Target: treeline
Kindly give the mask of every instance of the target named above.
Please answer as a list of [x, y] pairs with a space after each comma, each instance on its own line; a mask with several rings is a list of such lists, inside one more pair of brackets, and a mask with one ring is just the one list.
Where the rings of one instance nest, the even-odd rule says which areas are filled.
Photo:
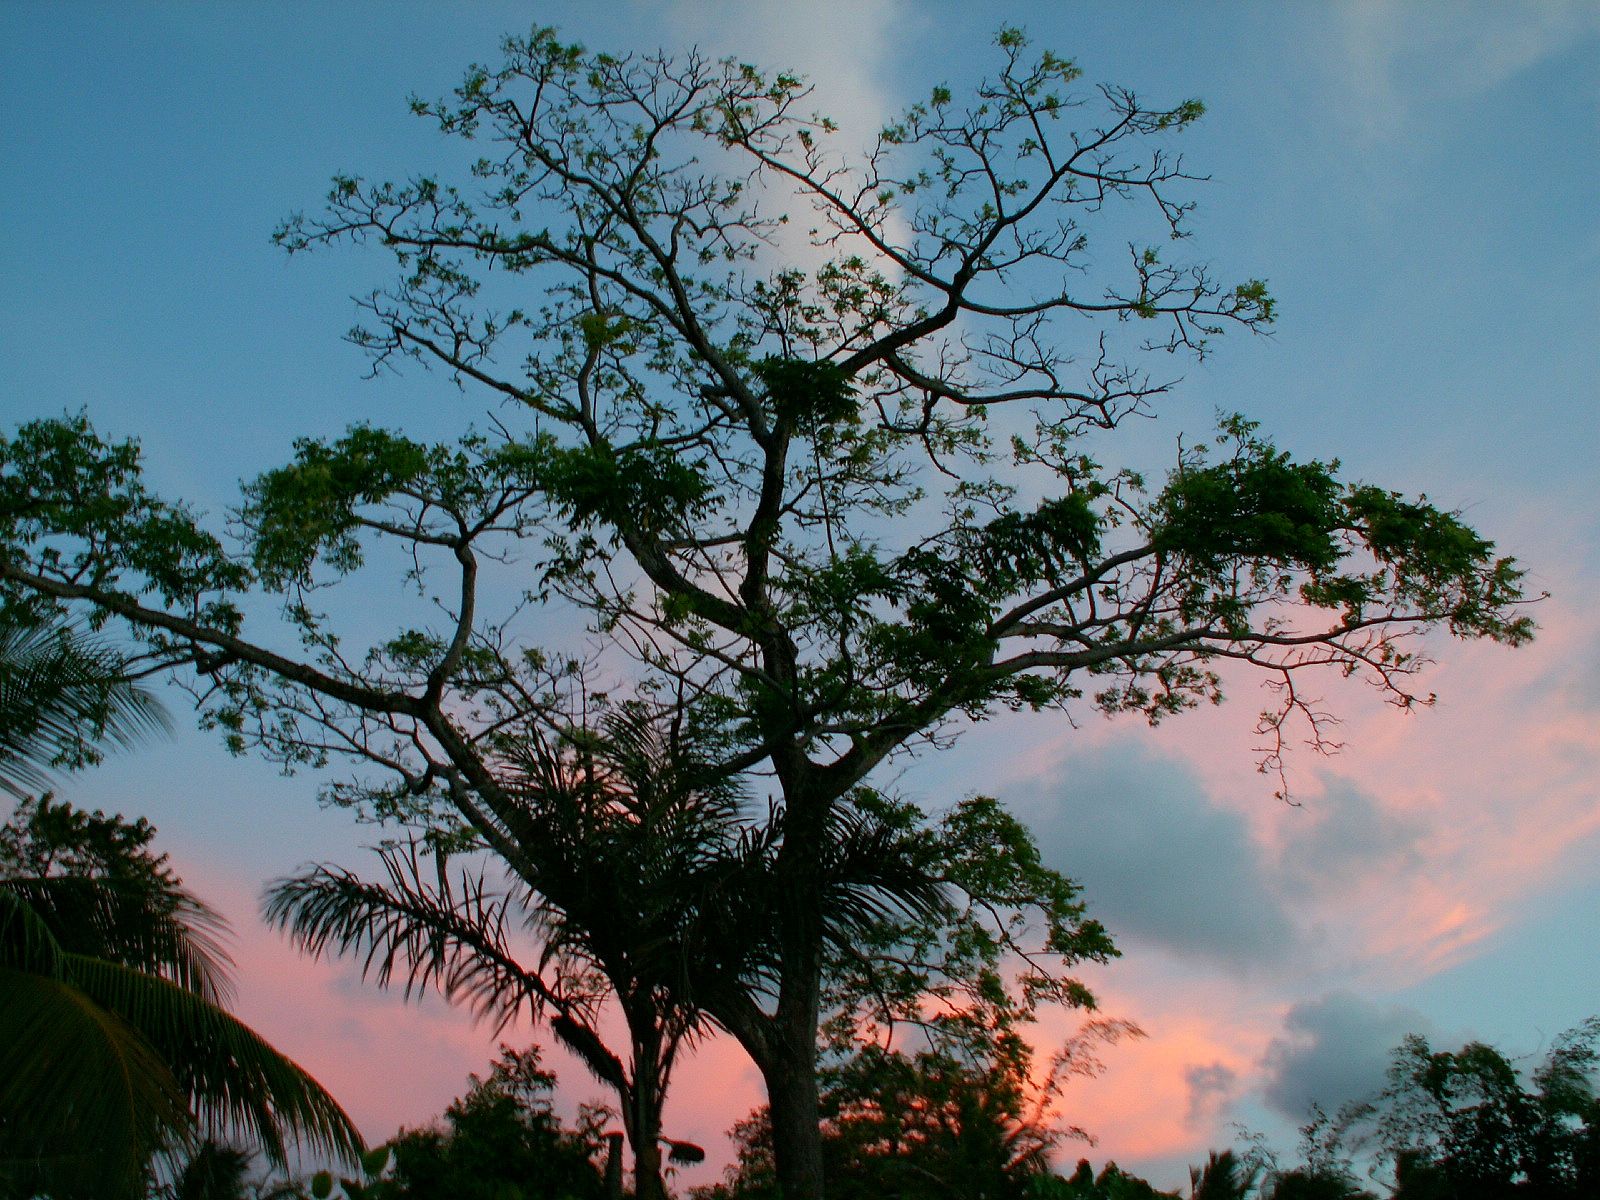
[[[1600, 1109], [1592, 1087], [1599, 1020], [1593, 1019], [1562, 1036], [1530, 1072], [1491, 1046], [1473, 1042], [1456, 1051], [1433, 1050], [1421, 1037], [1409, 1037], [1393, 1052], [1387, 1088], [1333, 1117], [1313, 1111], [1294, 1155], [1279, 1155], [1257, 1140], [1240, 1149], [1216, 1151], [1190, 1170], [1189, 1187], [1165, 1191], [1112, 1162], [1058, 1172], [1046, 1151], [1062, 1149], [1065, 1133], [1032, 1117], [1018, 1101], [1016, 1081], [991, 1074], [950, 1075], [946, 1065], [872, 1054], [856, 1069], [835, 1073], [823, 1099], [829, 1115], [824, 1130], [829, 1194], [851, 1200], [1477, 1200], [1587, 1200], [1600, 1192]], [[365, 1174], [263, 1183], [258, 1197], [348, 1197], [352, 1200], [602, 1200], [634, 1193], [624, 1188], [611, 1112], [583, 1107], [575, 1124], [562, 1121], [552, 1108], [553, 1075], [541, 1066], [537, 1052], [503, 1048], [499, 1060], [431, 1127], [405, 1132], [369, 1158]], [[689, 1200], [780, 1200], [765, 1113], [760, 1110], [734, 1128], [738, 1157], [721, 1183], [688, 1191]], [[184, 1191], [181, 1180], [167, 1192], [176, 1200], [232, 1200], [248, 1196], [240, 1175], [238, 1192]]]
[[[1455, 1050], [1435, 1050], [1421, 1035], [1409, 1035], [1392, 1053], [1385, 1088], [1330, 1115], [1314, 1107], [1303, 1127], [1297, 1154], [1280, 1156], [1258, 1138], [1240, 1150], [1213, 1152], [1205, 1164], [1192, 1168], [1188, 1193], [1161, 1191], [1110, 1162], [1097, 1173], [1085, 1159], [1069, 1175], [1055, 1174], [1048, 1151], [1060, 1152], [1069, 1134], [1023, 1103], [1028, 1086], [1023, 1074], [961, 1068], [949, 1062], [865, 1050], [831, 1078], [825, 1097], [830, 1195], [856, 1200], [883, 1198], [984, 1197], [993, 1200], [1126, 1200], [1187, 1195], [1199, 1200], [1357, 1200], [1382, 1196], [1397, 1200], [1491, 1200], [1516, 1197], [1571, 1200], [1600, 1195], [1600, 1104], [1594, 1091], [1600, 1018], [1592, 1018], [1557, 1038], [1542, 1060], [1530, 1067], [1479, 1041]], [[695, 1192], [696, 1200], [777, 1200], [765, 1127], [759, 1114], [735, 1128], [739, 1157], [724, 1183]]]
[[[347, 1196], [348, 1200], [587, 1200], [668, 1192], [675, 1166], [703, 1160], [704, 1148], [661, 1136], [662, 1173], [623, 1172], [626, 1123], [614, 1106], [585, 1105], [572, 1125], [553, 1106], [554, 1079], [536, 1050], [509, 1050], [434, 1123], [367, 1152], [332, 1098], [223, 1011], [219, 922], [153, 850], [151, 825], [26, 797], [0, 831], [0, 969], [6, 973], [4, 1079], [0, 1081], [0, 1196], [70, 1200], [143, 1195], [178, 1200]], [[950, 1002], [947, 1013], [902, 1021], [899, 1050], [886, 1048], [848, 981], [837, 981], [819, 1077], [824, 1170], [830, 1194], [843, 1200], [966, 1198], [993, 1200], [1128, 1200], [1172, 1196], [1112, 1163], [1057, 1172], [1079, 1130], [1054, 1119], [1066, 1078], [1096, 1068], [1096, 1048], [1140, 1032], [1125, 1022], [1090, 1020], [1069, 1044], [1041, 1063], [1023, 1033], [1033, 1010], [1002, 984], [990, 950], [967, 977], [914, 975], [903, 1003]], [[1412, 1035], [1394, 1050], [1383, 1090], [1334, 1114], [1312, 1111], [1296, 1155], [1280, 1157], [1259, 1142], [1214, 1154], [1190, 1173], [1195, 1200], [1355, 1200], [1386, 1195], [1401, 1200], [1578, 1199], [1600, 1192], [1600, 1104], [1594, 1092], [1600, 1017], [1559, 1036], [1538, 1063], [1522, 1064], [1483, 1042], [1443, 1051]], [[737, 1157], [721, 1182], [691, 1191], [694, 1200], [780, 1200], [768, 1112], [762, 1107], [732, 1129]], [[344, 1154], [345, 1168], [299, 1179], [287, 1175], [289, 1139]], [[886, 916], [877, 935], [903, 952], [915, 939]], [[274, 1174], [252, 1179], [263, 1153]]]

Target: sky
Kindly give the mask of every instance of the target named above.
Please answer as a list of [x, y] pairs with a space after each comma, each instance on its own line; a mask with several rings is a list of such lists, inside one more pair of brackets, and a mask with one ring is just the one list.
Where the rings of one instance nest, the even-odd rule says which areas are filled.
[[[446, 437], [490, 404], [421, 373], [364, 381], [365, 362], [340, 336], [354, 318], [348, 297], [386, 277], [377, 257], [334, 253], [286, 261], [268, 235], [289, 212], [316, 206], [335, 170], [402, 176], [439, 153], [434, 137], [405, 111], [408, 94], [442, 95], [507, 32], [547, 23], [597, 49], [690, 48], [804, 72], [847, 136], [865, 137], [936, 83], [968, 81], [1002, 21], [1153, 103], [1201, 97], [1208, 113], [1182, 149], [1205, 175], [1191, 247], [1232, 277], [1266, 277], [1281, 309], [1272, 338], [1231, 337], [1166, 400], [1159, 419], [1127, 433], [1129, 454], [1166, 448], [1222, 411], [1244, 411], [1293, 452], [1342, 460], [1349, 475], [1455, 507], [1524, 563], [1539, 604], [1540, 637], [1526, 649], [1436, 643], [1432, 710], [1401, 715], [1364, 689], [1329, 687], [1343, 751], [1291, 760], [1292, 804], [1254, 770], [1252, 723], [1264, 700], [1241, 678], [1225, 704], [1161, 726], [1008, 716], [884, 780], [934, 806], [973, 792], [998, 795], [1030, 822], [1050, 863], [1079, 879], [1124, 957], [1087, 973], [1106, 1015], [1138, 1022], [1147, 1036], [1105, 1050], [1102, 1076], [1072, 1083], [1062, 1115], [1099, 1139], [1063, 1155], [1111, 1159], [1169, 1186], [1242, 1123], [1286, 1144], [1313, 1098], [1330, 1107], [1380, 1086], [1386, 1051], [1408, 1032], [1532, 1053], [1600, 1006], [1600, 423], [1600, 3], [1241, 3], [1225, 4], [689, 3], [44, 4], [0, 1], [0, 419], [7, 423], [86, 408], [102, 431], [141, 438], [156, 488], [221, 515], [243, 479], [287, 459], [293, 439], [371, 420]], [[69, 781], [70, 799], [152, 818], [184, 878], [234, 922], [242, 1016], [323, 1079], [373, 1139], [431, 1119], [493, 1055], [494, 1033], [438, 1001], [407, 1005], [362, 984], [353, 966], [308, 963], [254, 917], [261, 884], [316, 859], [359, 865], [371, 833], [316, 805], [318, 779], [227, 756], [206, 734], [186, 732]], [[668, 1129], [726, 1156], [722, 1132], [760, 1098], [757, 1076], [731, 1045], [711, 1043], [679, 1072]], [[598, 1094], [579, 1069], [564, 1066], [563, 1104]], [[1072, 1032], [1066, 1017], [1040, 1029], [1043, 1041]]]

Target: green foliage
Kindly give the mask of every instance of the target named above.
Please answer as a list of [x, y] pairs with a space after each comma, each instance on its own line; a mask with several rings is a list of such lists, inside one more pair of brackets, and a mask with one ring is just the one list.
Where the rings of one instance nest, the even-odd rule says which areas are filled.
[[339, 573], [349, 573], [362, 563], [357, 512], [359, 506], [382, 503], [399, 491], [418, 488], [425, 479], [431, 485], [459, 490], [467, 474], [465, 461], [385, 431], [357, 425], [332, 446], [305, 439], [297, 441], [294, 464], [262, 474], [247, 490], [243, 518], [253, 533], [252, 558], [260, 579], [272, 588], [309, 580], [317, 558]]
[[127, 662], [102, 642], [69, 625], [29, 617], [19, 610], [0, 609], [0, 789], [18, 796], [47, 784], [51, 768], [75, 768], [98, 761], [102, 744], [128, 745], [144, 733], [168, 728], [166, 712], [150, 693], [126, 680]]
[[75, 416], [25, 423], [11, 439], [0, 438], [0, 544], [47, 575], [64, 574], [93, 585], [114, 586], [129, 575], [138, 580], [133, 594], [156, 597], [167, 604], [194, 605], [199, 617], [225, 630], [237, 627], [238, 613], [221, 595], [249, 585], [249, 571], [229, 558], [218, 538], [202, 529], [193, 512], [153, 497], [144, 486], [137, 443], [102, 441], [82, 413]]
[[556, 1078], [541, 1066], [536, 1046], [520, 1051], [504, 1046], [487, 1077], [470, 1076], [468, 1092], [450, 1104], [441, 1122], [426, 1128], [406, 1131], [364, 1157], [360, 1178], [337, 1177], [328, 1171], [311, 1178], [308, 1193], [317, 1200], [429, 1200], [604, 1200], [604, 1182], [594, 1160], [601, 1152], [600, 1111], [585, 1109], [577, 1130], [567, 1128], [553, 1110], [550, 1097]]
[[[752, 826], [742, 789], [708, 772], [692, 723], [677, 709], [657, 710], [638, 701], [606, 706], [592, 728], [568, 727], [558, 743], [505, 744], [501, 781], [516, 803], [516, 843], [496, 846], [500, 868], [450, 871], [451, 852], [484, 848], [443, 837], [381, 851], [382, 883], [330, 865], [272, 885], [265, 914], [312, 954], [357, 954], [367, 977], [410, 994], [434, 987], [503, 1026], [525, 1010], [547, 1018], [552, 1032], [618, 1097], [635, 1147], [654, 1148], [662, 1102], [679, 1044], [708, 1030], [715, 1010], [756, 1000], [770, 984], [774, 956], [770, 920], [779, 884], [774, 864], [787, 830], [781, 813]], [[895, 813], [848, 809], [834, 815], [824, 870], [828, 939], [844, 947], [899, 913], [907, 923], [943, 915], [942, 875], [930, 877], [924, 839]], [[606, 1030], [598, 1018], [607, 1000], [615, 1001], [626, 1021], [625, 1043]], [[542, 943], [536, 956], [515, 950], [513, 929], [535, 928]], [[1058, 897], [1064, 922], [1081, 913], [1070, 889]]]
[[851, 379], [837, 364], [826, 360], [812, 361], [770, 356], [752, 364], [752, 370], [763, 384], [774, 415], [782, 421], [809, 433], [859, 423], [858, 402]]
[[[918, 1200], [926, 1196], [1022, 1198], [1036, 1195], [1035, 1183], [1049, 1172], [1048, 1151], [1065, 1136], [1050, 1125], [1028, 1079], [1026, 1048], [995, 1046], [996, 1056], [980, 1063], [940, 1051], [909, 1055], [870, 1046], [841, 1066], [825, 1072], [822, 1101], [824, 1166], [829, 1195], [844, 1200], [871, 1200], [878, 1197]], [[736, 1125], [737, 1160], [721, 1183], [694, 1192], [700, 1200], [769, 1200], [782, 1194], [775, 1187], [770, 1125], [765, 1109]]]
[[1273, 597], [1296, 596], [1310, 605], [1338, 610], [1347, 629], [1383, 621], [1399, 608], [1413, 607], [1435, 613], [1454, 633], [1518, 644], [1532, 635], [1532, 619], [1515, 611], [1523, 573], [1453, 514], [1365, 485], [1341, 483], [1335, 463], [1297, 463], [1256, 434], [1256, 425], [1233, 416], [1221, 425], [1224, 460], [1209, 462], [1203, 446], [1187, 456], [1156, 500], [1152, 513], [1153, 544], [1161, 554], [1180, 559], [1187, 579], [1180, 610], [1187, 621], [1217, 620], [1227, 631], [1245, 638], [1256, 609]]
[[139, 1186], [152, 1156], [182, 1147], [199, 1128], [234, 1129], [256, 1141], [276, 1163], [284, 1160], [289, 1139], [327, 1154], [354, 1155], [361, 1137], [336, 1103], [306, 1073], [222, 1009], [226, 960], [215, 939], [222, 921], [183, 888], [164, 860], [147, 849], [155, 831], [146, 823], [86, 813], [46, 800], [23, 802], [0, 834], [0, 1180], [27, 1195], [38, 1189], [58, 1198], [126, 1196]]
[[831, 1195], [846, 1198], [919, 1197], [927, 1194], [1022, 1198], [1031, 1178], [1048, 1170], [1048, 1152], [1063, 1136], [1049, 1124], [1028, 1077], [1029, 1056], [1019, 1040], [1000, 1039], [987, 1059], [978, 1061], [943, 1050], [908, 1054], [868, 1046], [847, 1062], [824, 1073], [823, 1114], [827, 1123], [824, 1146]]
[[1435, 1194], [1467, 1198], [1524, 1196], [1565, 1200], [1592, 1195], [1600, 1185], [1600, 1102], [1595, 1095], [1595, 1068], [1600, 1059], [1600, 1018], [1592, 1018], [1560, 1036], [1526, 1081], [1514, 1063], [1488, 1044], [1473, 1042], [1456, 1051], [1434, 1051], [1421, 1036], [1409, 1036], [1394, 1053], [1387, 1087], [1360, 1120], [1374, 1131], [1383, 1155], [1395, 1166], [1397, 1197], [1427, 1197]]
[[[250, 1200], [246, 1193], [251, 1154], [237, 1147], [227, 1146], [208, 1138], [186, 1155], [171, 1184], [157, 1192], [157, 1200]], [[258, 1190], [256, 1200], [263, 1200]]]
[[1275, 1174], [1262, 1193], [1263, 1200], [1377, 1200], [1374, 1194], [1360, 1187], [1348, 1173], [1302, 1167]]
[[1294, 464], [1286, 454], [1253, 437], [1250, 426], [1235, 425], [1228, 431], [1237, 436], [1237, 454], [1227, 461], [1209, 465], [1197, 455], [1175, 474], [1157, 501], [1154, 543], [1164, 553], [1183, 556], [1201, 573], [1214, 578], [1240, 561], [1320, 573], [1332, 569], [1341, 557], [1339, 491], [1332, 467], [1321, 463]]
[[1596, 1066], [1600, 1061], [1600, 1018], [1592, 1018], [1558, 1036], [1541, 1061], [1528, 1069], [1487, 1044], [1472, 1042], [1455, 1051], [1435, 1051], [1423, 1037], [1411, 1034], [1392, 1053], [1387, 1086], [1371, 1099], [1350, 1104], [1331, 1117], [1316, 1105], [1301, 1132], [1300, 1166], [1281, 1170], [1270, 1152], [1259, 1153], [1269, 1168], [1259, 1190], [1263, 1200], [1374, 1200], [1358, 1181], [1354, 1160], [1364, 1161], [1373, 1179], [1389, 1173], [1391, 1200], [1576, 1200], [1593, 1195], [1600, 1184], [1600, 1101], [1596, 1097]]
[[[1079, 705], [1159, 720], [1222, 694], [1215, 659], [1252, 664], [1276, 690], [1263, 766], [1280, 765], [1286, 723], [1303, 718], [1320, 745], [1319, 711], [1291, 681], [1323, 668], [1363, 678], [1401, 706], [1427, 656], [1407, 640], [1434, 628], [1516, 644], [1531, 635], [1519, 568], [1447, 509], [1341, 478], [1334, 463], [1290, 457], [1239, 417], [1225, 420], [1216, 450], [1189, 450], [1153, 496], [1136, 474], [1091, 462], [1081, 440], [1154, 408], [1173, 354], [1199, 359], [1226, 330], [1264, 330], [1276, 309], [1261, 279], [1223, 280], [1179, 254], [1189, 233], [1189, 175], [1170, 143], [1203, 114], [1197, 100], [1151, 107], [1117, 87], [1080, 92], [1077, 66], [1002, 29], [988, 78], [933, 93], [889, 124], [863, 157], [840, 163], [802, 78], [736, 61], [590, 52], [539, 28], [504, 42], [498, 63], [472, 66], [452, 96], [412, 106], [443, 133], [482, 146], [469, 172], [390, 183], [336, 174], [322, 211], [289, 219], [276, 236], [289, 252], [356, 243], [391, 259], [392, 279], [366, 292], [354, 338], [380, 369], [421, 361], [496, 405], [494, 432], [432, 447], [357, 423], [341, 440], [298, 443], [292, 462], [249, 485], [233, 542], [145, 488], [134, 443], [103, 440], [82, 416], [30, 423], [0, 442], [0, 594], [49, 616], [69, 609], [125, 623], [149, 666], [195, 673], [204, 716], [236, 751], [255, 748], [289, 767], [344, 756], [392, 778], [339, 792], [383, 818], [438, 818], [512, 848], [524, 818], [501, 776], [503, 748], [539, 729], [573, 679], [575, 655], [528, 650], [513, 623], [525, 605], [568, 604], [659, 693], [686, 697], [723, 736], [713, 774], [769, 768], [782, 800], [750, 838], [750, 863], [783, 863], [783, 881], [752, 888], [778, 941], [753, 973], [783, 1001], [717, 1013], [771, 1074], [808, 1063], [827, 904], [861, 895], [836, 886], [845, 857], [821, 834], [858, 821], [850, 799], [886, 758], [937, 741], [957, 717]], [[308, 590], [380, 561], [374, 545], [389, 545], [428, 618], [399, 613], [360, 648], [309, 602]], [[814, 209], [813, 266], [767, 265], [785, 217], [759, 202], [779, 189]], [[297, 641], [244, 629], [241, 600], [252, 589], [278, 602]], [[1128, 257], [1100, 252], [1098, 219], [1111, 221]], [[1014, 452], [1002, 462], [990, 430], [1000, 411]], [[489, 304], [508, 287], [530, 293], [510, 311]]]
[[230, 961], [220, 941], [226, 926], [220, 916], [186, 890], [164, 856], [149, 849], [156, 831], [149, 821], [85, 811], [48, 797], [22, 799], [0, 831], [0, 876], [8, 893], [26, 905], [64, 952], [113, 961], [161, 977], [212, 1002], [225, 1002], [230, 994], [227, 973]]

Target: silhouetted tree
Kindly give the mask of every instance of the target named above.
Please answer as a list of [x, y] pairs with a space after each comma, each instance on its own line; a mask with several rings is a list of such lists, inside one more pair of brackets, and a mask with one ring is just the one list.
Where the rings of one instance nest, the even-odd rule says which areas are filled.
[[442, 1126], [403, 1133], [390, 1143], [394, 1163], [391, 1181], [393, 1200], [428, 1200], [447, 1196], [455, 1200], [497, 1200], [511, 1193], [528, 1200], [602, 1200], [604, 1182], [595, 1161], [601, 1150], [597, 1114], [587, 1112], [576, 1130], [567, 1129], [553, 1111], [550, 1097], [556, 1078], [540, 1066], [537, 1050], [519, 1051], [503, 1048], [500, 1057], [483, 1080], [473, 1075], [467, 1093], [447, 1108]]
[[1567, 1200], [1593, 1195], [1600, 1184], [1600, 1103], [1595, 1094], [1600, 1018], [1591, 1018], [1558, 1037], [1543, 1059], [1529, 1071], [1485, 1043], [1473, 1042], [1456, 1051], [1435, 1051], [1421, 1035], [1409, 1035], [1393, 1053], [1386, 1087], [1371, 1099], [1350, 1103], [1330, 1118], [1318, 1105], [1301, 1131], [1300, 1166], [1283, 1171], [1270, 1152], [1256, 1148], [1268, 1167], [1261, 1191], [1264, 1200], [1368, 1200], [1373, 1194], [1358, 1183], [1355, 1161], [1362, 1160], [1372, 1178], [1389, 1172], [1393, 1200], [1487, 1200], [1490, 1196]]
[[1486, 1200], [1490, 1197], [1536, 1197], [1540, 1200], [1575, 1200], [1600, 1193], [1600, 1103], [1595, 1094], [1596, 1041], [1600, 1039], [1600, 1018], [1592, 1018], [1560, 1036], [1528, 1078], [1497, 1049], [1475, 1041], [1456, 1051], [1434, 1051], [1421, 1035], [1409, 1036], [1394, 1053], [1388, 1084], [1361, 1121], [1375, 1135], [1380, 1153], [1394, 1165], [1396, 1197], [1413, 1200], [1447, 1197], [1451, 1200]]
[[[1193, 204], [1169, 141], [1202, 115], [1198, 101], [1151, 107], [1109, 86], [1082, 120], [1077, 67], [1004, 29], [996, 69], [963, 103], [941, 85], [847, 163], [799, 77], [696, 56], [590, 54], [543, 29], [507, 40], [500, 65], [472, 68], [453, 98], [414, 109], [479, 148], [461, 186], [425, 174], [395, 185], [339, 175], [322, 214], [291, 218], [278, 235], [291, 252], [342, 240], [378, 245], [397, 256], [397, 279], [366, 297], [358, 341], [381, 367], [430, 362], [503, 406], [493, 430], [438, 447], [364, 425], [331, 442], [299, 442], [293, 462], [249, 485], [235, 549], [143, 486], [134, 445], [101, 441], [84, 418], [31, 423], [0, 446], [0, 587], [128, 623], [155, 666], [193, 668], [205, 714], [231, 741], [294, 764], [346, 754], [394, 776], [393, 806], [449, 805], [490, 845], [512, 848], [518, 805], [497, 767], [501, 739], [534, 720], [567, 659], [519, 646], [509, 623], [525, 602], [570, 601], [650, 678], [670, 681], [735, 731], [721, 769], [771, 771], [786, 821], [776, 864], [777, 1003], [716, 1012], [761, 1069], [771, 1099], [778, 1170], [789, 1200], [821, 1195], [816, 1046], [826, 948], [826, 864], [832, 815], [884, 759], [997, 709], [1091, 706], [1157, 720], [1220, 694], [1219, 662], [1256, 667], [1279, 691], [1265, 724], [1270, 768], [1291, 717], [1322, 727], [1303, 680], [1319, 668], [1366, 677], [1398, 705], [1414, 704], [1412, 638], [1432, 626], [1516, 644], [1530, 635], [1517, 568], [1448, 510], [1339, 477], [1333, 463], [1293, 460], [1238, 418], [1208, 448], [1187, 447], [1164, 482], [1095, 461], [1082, 437], [1149, 408], [1172, 384], [1144, 364], [1197, 353], [1226, 328], [1260, 329], [1274, 314], [1261, 281], [1227, 284], [1176, 256]], [[392, 628], [361, 649], [310, 589], [359, 569], [373, 541], [395, 545], [422, 609], [385, 588]], [[295, 637], [257, 633], [240, 599], [256, 587], [282, 600]], [[1125, 256], [1092, 253], [1089, 224], [1110, 208]], [[792, 209], [812, 233], [794, 262], [772, 263]]]
[[207, 1138], [183, 1156], [171, 1184], [157, 1191], [158, 1200], [250, 1200], [249, 1183], [251, 1154], [246, 1150]]
[[[608, 708], [593, 730], [567, 725], [506, 752], [511, 763], [502, 784], [517, 805], [513, 848], [483, 846], [470, 828], [434, 829], [426, 841], [380, 851], [387, 882], [371, 882], [329, 865], [271, 886], [265, 914], [310, 952], [360, 955], [364, 972], [383, 986], [398, 981], [408, 993], [435, 985], [449, 998], [466, 1000], [502, 1028], [522, 1012], [544, 1019], [552, 1033], [615, 1093], [634, 1158], [634, 1192], [643, 1200], [662, 1198], [662, 1147], [678, 1161], [698, 1161], [699, 1147], [662, 1137], [662, 1111], [678, 1050], [714, 1025], [707, 1012], [758, 1002], [770, 979], [772, 862], [784, 832], [780, 815], [751, 825], [743, 792], [724, 776], [709, 774], [684, 708], [634, 702]], [[843, 949], [893, 909], [924, 921], [941, 910], [940, 877], [930, 873], [920, 831], [887, 821], [874, 810], [839, 808], [834, 817], [826, 899], [830, 941]], [[608, 1001], [621, 1011], [627, 1041], [615, 1051], [604, 1018]], [[476, 850], [477, 870], [450, 871], [451, 850]], [[533, 936], [532, 952], [515, 944], [519, 929]]]
[[467, 1092], [448, 1106], [442, 1120], [421, 1129], [405, 1130], [364, 1157], [361, 1171], [353, 1178], [325, 1171], [295, 1185], [294, 1195], [320, 1200], [335, 1196], [352, 1200], [606, 1200], [604, 1176], [596, 1160], [604, 1153], [606, 1111], [588, 1106], [581, 1108], [576, 1128], [569, 1128], [554, 1111], [551, 1101], [556, 1076], [541, 1066], [538, 1047], [520, 1051], [504, 1045], [486, 1078], [471, 1074]]
[[1191, 1200], [1243, 1200], [1256, 1190], [1262, 1174], [1260, 1165], [1245, 1163], [1232, 1149], [1209, 1152], [1207, 1163], [1202, 1166], [1190, 1168]]
[[225, 928], [218, 916], [184, 888], [165, 860], [148, 849], [155, 832], [149, 824], [29, 798], [0, 830], [0, 1182], [22, 1195], [107, 1198], [133, 1195], [142, 1187], [152, 1155], [182, 1147], [198, 1131], [237, 1131], [282, 1164], [290, 1141], [351, 1160], [361, 1150], [360, 1134], [334, 1100], [308, 1074], [227, 1012], [228, 960], [215, 937]]
[[1113, 1162], [1107, 1163], [1097, 1176], [1088, 1160], [1080, 1160], [1073, 1174], [1067, 1178], [1058, 1176], [1038, 1181], [1033, 1188], [1033, 1200], [1178, 1200], [1178, 1192], [1159, 1191], [1143, 1179], [1125, 1172]]
[[1350, 1176], [1343, 1173], [1302, 1166], [1272, 1175], [1263, 1185], [1261, 1191], [1262, 1200], [1376, 1200], [1375, 1194], [1363, 1188]]
[[1263, 1200], [1375, 1200], [1374, 1195], [1360, 1185], [1350, 1146], [1345, 1144], [1357, 1108], [1349, 1108], [1331, 1116], [1319, 1104], [1313, 1103], [1307, 1122], [1299, 1129], [1298, 1164], [1292, 1168], [1281, 1168], [1275, 1155], [1258, 1138], [1249, 1157], [1264, 1166], [1265, 1174], [1261, 1187]]

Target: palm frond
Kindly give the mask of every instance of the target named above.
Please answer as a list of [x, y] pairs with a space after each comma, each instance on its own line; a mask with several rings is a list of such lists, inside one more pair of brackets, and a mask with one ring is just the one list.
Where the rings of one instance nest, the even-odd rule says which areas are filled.
[[141, 879], [56, 876], [0, 879], [0, 892], [14, 896], [51, 930], [64, 949], [78, 954], [111, 960], [167, 979], [215, 1003], [226, 1004], [234, 993], [229, 974], [233, 963], [220, 938], [226, 927], [220, 915], [185, 890], [166, 883], [157, 889]]
[[560, 979], [550, 980], [518, 963], [506, 940], [508, 896], [492, 894], [482, 876], [463, 874], [449, 889], [424, 882], [415, 846], [406, 854], [389, 849], [379, 854], [389, 877], [387, 885], [369, 882], [342, 868], [321, 865], [300, 876], [274, 882], [267, 891], [263, 917], [288, 934], [299, 947], [313, 955], [360, 955], [362, 975], [387, 988], [398, 981], [406, 998], [435, 986], [449, 999], [467, 999], [481, 1018], [492, 1018], [502, 1030], [525, 1004], [536, 1010], [550, 1003], [562, 1012], [579, 1006], [581, 999], [567, 994]]
[[15, 612], [0, 612], [0, 788], [17, 796], [49, 786], [52, 770], [94, 760], [98, 743], [126, 746], [145, 734], [170, 729], [169, 716], [152, 694], [128, 680], [126, 660], [106, 645], [76, 627], [58, 622], [30, 620]]
[[829, 838], [823, 854], [823, 874], [828, 891], [825, 911], [832, 915], [831, 936], [847, 939], [854, 931], [890, 916], [894, 910], [916, 919], [933, 920], [948, 911], [949, 899], [928, 855], [929, 842], [851, 806], [841, 805], [833, 811]]
[[104, 960], [66, 954], [65, 974], [84, 995], [125, 1023], [146, 1042], [192, 1104], [201, 1126], [213, 1132], [237, 1131], [259, 1145], [276, 1165], [286, 1162], [288, 1141], [355, 1163], [365, 1148], [360, 1134], [338, 1103], [302, 1068], [275, 1049], [241, 1021], [218, 1006], [168, 980]]
[[13, 1179], [30, 1180], [62, 1194], [120, 1195], [132, 1188], [150, 1151], [171, 1131], [186, 1131], [192, 1125], [181, 1086], [146, 1038], [119, 1014], [104, 1007], [75, 983], [79, 963], [72, 955], [59, 954], [54, 975], [0, 966], [0, 1133], [0, 1170]]
[[552, 1033], [570, 1050], [598, 1081], [621, 1093], [628, 1087], [627, 1071], [620, 1059], [606, 1047], [594, 1030], [584, 1023], [563, 1015], [556, 1015], [550, 1023]]
[[0, 886], [0, 968], [25, 971], [53, 978], [60, 978], [63, 948], [51, 927], [22, 897]]

